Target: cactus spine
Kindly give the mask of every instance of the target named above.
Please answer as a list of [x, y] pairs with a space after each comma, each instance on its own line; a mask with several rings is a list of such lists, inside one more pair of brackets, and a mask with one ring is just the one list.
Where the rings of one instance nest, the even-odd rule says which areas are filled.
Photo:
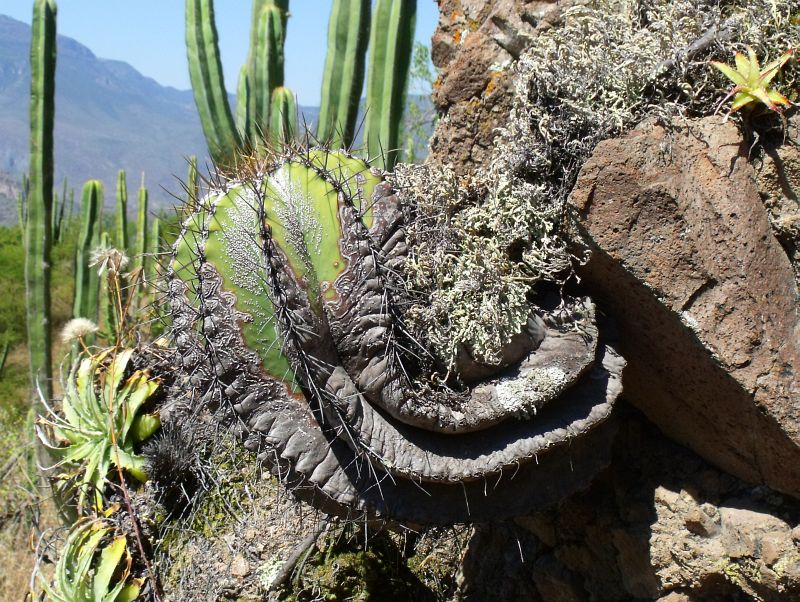
[[120, 170], [118, 174], [116, 196], [116, 244], [120, 251], [126, 251], [128, 247], [127, 226], [127, 190], [126, 175], [124, 170]]
[[197, 107], [210, 155], [215, 164], [222, 166], [232, 166], [236, 151], [242, 147], [242, 141], [237, 132], [225, 89], [212, 0], [186, 0], [186, 40], [190, 77]]
[[25, 266], [28, 338], [31, 378], [34, 388], [39, 387], [46, 398], [52, 398], [51, 375], [50, 301], [51, 229], [53, 194], [53, 138], [56, 52], [56, 6], [54, 0], [35, 0], [33, 9], [31, 51], [30, 140], [30, 190], [26, 200], [25, 239], [26, 262]]
[[328, 47], [324, 69], [321, 97], [321, 104], [317, 135], [321, 140], [330, 141], [332, 148], [350, 147], [353, 140], [361, 93], [364, 81], [366, 52], [369, 40], [370, 18], [370, 0], [334, 0], [331, 11], [328, 30]]
[[97, 317], [97, 299], [99, 282], [96, 271], [88, 266], [91, 252], [96, 245], [99, 236], [100, 222], [99, 218], [103, 195], [102, 183], [97, 180], [90, 180], [85, 183], [82, 191], [81, 208], [81, 230], [76, 251], [75, 268], [75, 291], [73, 307], [73, 317], [84, 317], [95, 321]]
[[391, 170], [397, 161], [399, 138], [413, 44], [416, 10], [416, 0], [377, 0], [372, 19], [370, 42], [369, 68], [367, 80], [367, 113], [365, 123], [365, 136], [369, 157], [376, 157], [378, 166]]

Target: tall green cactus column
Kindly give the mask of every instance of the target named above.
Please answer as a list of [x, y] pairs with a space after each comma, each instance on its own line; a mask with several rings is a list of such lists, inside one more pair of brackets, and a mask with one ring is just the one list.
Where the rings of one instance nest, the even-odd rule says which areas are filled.
[[251, 131], [250, 142], [262, 140], [270, 129], [270, 112], [273, 91], [282, 86], [284, 79], [284, 69], [285, 13], [272, 3], [267, 3], [258, 14], [255, 40], [256, 44], [251, 50], [250, 70], [249, 79], [253, 84], [250, 96]]
[[120, 170], [118, 174], [116, 196], [116, 238], [115, 243], [120, 251], [126, 252], [128, 248], [127, 223], [127, 207], [128, 193], [127, 188], [126, 175], [124, 170]]
[[134, 254], [135, 266], [141, 270], [141, 274], [140, 278], [144, 278], [147, 259], [146, 255], [148, 251], [148, 232], [147, 228], [148, 224], [148, 208], [149, 194], [147, 189], [144, 184], [144, 174], [138, 193], [137, 219], [136, 238], [136, 246]]
[[210, 155], [215, 164], [221, 167], [232, 167], [235, 161], [236, 151], [242, 147], [242, 141], [237, 131], [225, 88], [212, 0], [186, 0], [186, 35], [187, 55], [192, 86], [197, 107]]
[[334, 0], [331, 10], [328, 31], [328, 46], [323, 75], [320, 112], [317, 133], [319, 139], [330, 142], [332, 148], [349, 148], [353, 141], [361, 93], [364, 83], [366, 52], [369, 41], [370, 19], [370, 0]]
[[84, 317], [96, 322], [98, 313], [97, 301], [99, 282], [97, 272], [89, 267], [90, 254], [99, 239], [100, 219], [100, 208], [103, 198], [103, 190], [102, 183], [97, 180], [90, 180], [85, 183], [82, 191], [81, 208], [81, 229], [76, 251], [75, 266], [75, 290], [73, 308], [73, 317]]
[[50, 289], [51, 243], [51, 227], [53, 196], [53, 139], [56, 53], [56, 3], [52, 0], [34, 0], [30, 61], [31, 65], [30, 122], [30, 190], [26, 202], [27, 212], [24, 241], [26, 253], [25, 275], [26, 283], [28, 339], [31, 381], [34, 388], [39, 387], [46, 398], [52, 398]]
[[367, 84], [367, 113], [365, 123], [365, 136], [369, 156], [377, 159], [376, 165], [390, 171], [398, 160], [399, 138], [414, 38], [416, 11], [416, 0], [377, 0], [372, 18], [370, 41], [370, 51]]

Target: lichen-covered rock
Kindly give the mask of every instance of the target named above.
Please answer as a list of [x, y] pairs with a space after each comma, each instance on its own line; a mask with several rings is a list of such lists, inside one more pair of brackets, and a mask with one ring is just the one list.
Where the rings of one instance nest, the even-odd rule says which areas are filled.
[[408, 301], [399, 276], [406, 253], [401, 195], [361, 161], [345, 154], [313, 150], [289, 155], [249, 178], [214, 191], [188, 217], [175, 248], [170, 291], [174, 323], [173, 334], [184, 369], [198, 393], [198, 403], [218, 410], [238, 431], [247, 446], [289, 486], [324, 511], [353, 516], [362, 514], [426, 524], [514, 514], [553, 503], [586, 484], [604, 463], [613, 426], [604, 424], [619, 393], [622, 359], [599, 336], [590, 299], [567, 299], [550, 307], [532, 303], [514, 352], [493, 368], [473, 358], [461, 358], [461, 367], [484, 378], [468, 386], [460, 377], [436, 375], [436, 360], [408, 334], [401, 310]]
[[800, 497], [800, 326], [797, 285], [790, 260], [773, 233], [757, 187], [754, 169], [748, 161], [748, 146], [735, 126], [715, 117], [675, 124], [672, 130], [645, 125], [624, 137], [603, 142], [584, 166], [571, 198], [577, 223], [594, 253], [581, 274], [617, 319], [626, 356], [631, 359], [626, 376], [627, 398], [643, 410], [661, 429], [729, 472], [751, 482], [762, 483]]

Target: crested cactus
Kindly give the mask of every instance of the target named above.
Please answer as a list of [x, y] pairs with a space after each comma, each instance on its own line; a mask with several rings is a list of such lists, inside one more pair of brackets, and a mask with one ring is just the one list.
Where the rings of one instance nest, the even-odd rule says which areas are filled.
[[369, 156], [374, 157], [381, 167], [391, 170], [397, 160], [403, 111], [407, 89], [409, 68], [412, 54], [416, 12], [416, 0], [377, 0], [372, 19], [366, 96], [367, 110], [364, 135]]
[[370, 12], [370, 0], [334, 0], [331, 10], [328, 31], [328, 46], [323, 74], [320, 112], [317, 133], [318, 138], [329, 142], [333, 148], [349, 148], [353, 141], [360, 99], [364, 81], [366, 51], [369, 40]]
[[34, 389], [39, 388], [48, 400], [52, 395], [51, 381], [50, 284], [51, 225], [53, 200], [53, 141], [56, 51], [56, 6], [54, 0], [36, 0], [34, 4], [30, 59], [31, 65], [30, 122], [30, 189], [25, 200], [25, 267], [28, 339], [31, 380]]
[[245, 443], [291, 487], [324, 511], [350, 516], [362, 514], [419, 523], [442, 523], [509, 516], [543, 507], [586, 485], [608, 458], [612, 427], [605, 422], [621, 389], [620, 374], [624, 361], [599, 336], [590, 299], [553, 300], [543, 294], [530, 305], [528, 321], [509, 343], [498, 365], [485, 365], [467, 354], [447, 376], [430, 353], [414, 340], [402, 321], [407, 292], [401, 277], [408, 251], [404, 231], [403, 191], [395, 190], [382, 173], [346, 153], [312, 150], [283, 157], [252, 176], [215, 191], [192, 208], [174, 248], [169, 288], [173, 320], [173, 335], [183, 367], [201, 388], [201, 401], [214, 408], [231, 408]]

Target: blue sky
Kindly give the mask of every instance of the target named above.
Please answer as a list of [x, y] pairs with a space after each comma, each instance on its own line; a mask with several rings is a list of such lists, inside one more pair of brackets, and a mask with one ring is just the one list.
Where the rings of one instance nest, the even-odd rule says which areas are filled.
[[[190, 87], [184, 42], [184, 2], [180, 0], [60, 0], [58, 4], [58, 33], [75, 39], [92, 50], [99, 57], [125, 61], [142, 73], [165, 85], [186, 89]], [[287, 29], [285, 76], [286, 85], [294, 91], [300, 103], [306, 105], [318, 105], [326, 44], [327, 24], [331, 0], [290, 0], [291, 17]], [[251, 2], [245, 0], [215, 0], [215, 8], [224, 73], [229, 91], [235, 92], [238, 73], [247, 53]], [[436, 0], [417, 0], [417, 39], [428, 46], [438, 18]], [[31, 22], [32, 0], [1, 0], [0, 13], [27, 23]]]

